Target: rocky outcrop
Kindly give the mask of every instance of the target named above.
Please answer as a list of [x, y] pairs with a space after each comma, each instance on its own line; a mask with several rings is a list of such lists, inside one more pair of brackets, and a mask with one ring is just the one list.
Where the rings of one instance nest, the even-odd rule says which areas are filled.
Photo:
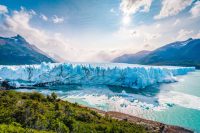
[[0, 79], [0, 90], [6, 90], [15, 89], [17, 88], [9, 84], [9, 81]]

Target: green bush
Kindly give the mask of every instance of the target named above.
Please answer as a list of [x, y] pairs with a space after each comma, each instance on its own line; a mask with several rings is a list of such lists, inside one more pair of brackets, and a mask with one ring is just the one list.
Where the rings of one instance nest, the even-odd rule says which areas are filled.
[[135, 124], [131, 124], [125, 121], [119, 121], [106, 116], [104, 118], [96, 112], [79, 106], [78, 104], [74, 104], [60, 100], [59, 101], [55, 93], [51, 95], [46, 97], [36, 92], [32, 93], [23, 93], [12, 91], [0, 91], [0, 132], [7, 133], [13, 132], [20, 133], [30, 132], [31, 133], [48, 132], [69, 133], [67, 132], [78, 133], [102, 133], [140, 133], [145, 132], [144, 127]]
[[32, 129], [26, 128], [21, 127], [20, 124], [16, 124], [18, 125], [14, 124], [7, 125], [5, 124], [0, 124], [0, 133], [54, 133], [51, 131], [41, 131]]

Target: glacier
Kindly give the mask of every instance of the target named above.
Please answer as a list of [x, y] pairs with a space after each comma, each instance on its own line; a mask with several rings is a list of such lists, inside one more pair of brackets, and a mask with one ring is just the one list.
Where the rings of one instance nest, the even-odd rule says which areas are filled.
[[26, 86], [33, 86], [48, 85], [57, 84], [92, 85], [111, 85], [116, 86], [127, 87], [135, 89], [142, 89], [148, 86], [159, 83], [165, 83], [172, 82], [176, 81], [176, 76], [181, 75], [187, 74], [188, 72], [195, 71], [195, 67], [186, 67], [164, 66], [149, 66], [132, 64], [116, 63], [44, 63], [44, 62], [39, 65], [24, 65], [12, 66], [0, 65], [0, 79], [9, 81], [9, 83], [17, 87]]

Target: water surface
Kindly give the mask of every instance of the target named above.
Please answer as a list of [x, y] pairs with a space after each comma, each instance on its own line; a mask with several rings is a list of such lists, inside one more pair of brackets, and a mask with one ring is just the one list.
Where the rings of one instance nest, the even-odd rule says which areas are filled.
[[136, 90], [129, 88], [125, 88], [113, 86], [86, 86], [68, 85], [48, 87], [33, 89], [20, 89], [17, 91], [37, 91], [47, 95], [53, 93], [51, 92], [56, 92], [61, 99], [72, 102], [76, 102], [83, 105], [96, 108], [107, 111], [117, 111], [128, 114], [144, 118], [161, 122], [168, 124], [181, 126], [200, 132], [200, 71], [196, 71], [190, 73], [187, 75], [177, 77], [178, 82], [173, 83], [150, 86], [142, 90]]

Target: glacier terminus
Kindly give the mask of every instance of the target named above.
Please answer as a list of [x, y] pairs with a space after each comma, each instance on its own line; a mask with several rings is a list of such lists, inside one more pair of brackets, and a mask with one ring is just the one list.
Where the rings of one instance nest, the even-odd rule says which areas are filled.
[[118, 63], [42, 63], [39, 65], [24, 65], [12, 66], [0, 65], [0, 79], [9, 81], [9, 83], [17, 87], [24, 86], [32, 86], [49, 85], [56, 84], [91, 85], [111, 85], [116, 86], [127, 87], [135, 89], [142, 89], [148, 86], [159, 83], [165, 83], [172, 82], [176, 81], [176, 76], [181, 75], [187, 74], [188, 72], [195, 71], [195, 67], [186, 67], [164, 66], [152, 66], [138, 65]]

